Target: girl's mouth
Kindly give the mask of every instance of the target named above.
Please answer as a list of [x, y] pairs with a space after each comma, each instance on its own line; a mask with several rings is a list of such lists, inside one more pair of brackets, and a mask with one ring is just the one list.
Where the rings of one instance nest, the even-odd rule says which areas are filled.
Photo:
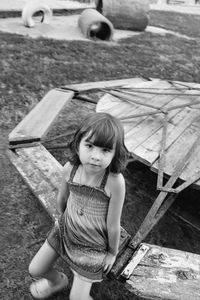
[[95, 167], [100, 167], [100, 165], [89, 163], [90, 166]]

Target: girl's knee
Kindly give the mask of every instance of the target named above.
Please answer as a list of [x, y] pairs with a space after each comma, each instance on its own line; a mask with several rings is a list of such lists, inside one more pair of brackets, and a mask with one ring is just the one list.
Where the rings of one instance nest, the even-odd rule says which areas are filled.
[[28, 268], [29, 274], [33, 277], [42, 277], [44, 274], [46, 270], [45, 271], [42, 265], [42, 261], [40, 264], [39, 262], [36, 258], [35, 260], [35, 256], [30, 263]]
[[32, 260], [30, 264], [29, 265], [29, 269], [28, 267], [29, 274], [33, 277], [39, 277], [43, 274], [40, 274], [38, 266], [35, 264], [33, 260]]
[[49, 271], [52, 267], [52, 266], [58, 257], [58, 255], [50, 245], [46, 242], [45, 242], [36, 254], [32, 260], [29, 266], [29, 274], [34, 277], [40, 277], [42, 276]]

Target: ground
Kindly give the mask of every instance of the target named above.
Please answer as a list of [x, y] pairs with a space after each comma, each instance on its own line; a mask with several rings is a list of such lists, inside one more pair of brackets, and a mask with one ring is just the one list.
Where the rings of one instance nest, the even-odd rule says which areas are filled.
[[[165, 14], [155, 13], [151, 19], [152, 25], [159, 26], [170, 30], [174, 29], [179, 32], [196, 39], [191, 41], [169, 35], [158, 38], [156, 34], [146, 33], [111, 46], [104, 43], [70, 42], [39, 39], [33, 40], [29, 38], [0, 32], [1, 43], [0, 62], [1, 69], [0, 80], [0, 104], [1, 108], [0, 127], [1, 131], [0, 142], [0, 214], [1, 238], [0, 251], [0, 300], [25, 300], [32, 299], [27, 288], [31, 281], [28, 272], [28, 265], [31, 259], [44, 240], [52, 224], [50, 219], [9, 161], [6, 154], [8, 146], [8, 134], [18, 123], [50, 89], [64, 84], [141, 76], [186, 81], [199, 82], [200, 78], [199, 67], [199, 48], [200, 44], [199, 17], [193, 16]], [[155, 187], [156, 177], [148, 168], [137, 162], [130, 163], [125, 173], [127, 192], [122, 218], [122, 225], [133, 235], [142, 221], [157, 194]], [[200, 236], [199, 232], [177, 219], [169, 211], [145, 240], [150, 243], [167, 247], [179, 249], [200, 254]], [[124, 290], [123, 285], [115, 282], [106, 281], [99, 284], [95, 284], [92, 290], [92, 294], [96, 300], [114, 300], [142, 299]], [[87, 110], [83, 103], [77, 102], [70, 107], [66, 108], [66, 125], [73, 127], [79, 118], [81, 112]], [[192, 190], [189, 190], [179, 197], [178, 201], [185, 199], [199, 198], [199, 193]], [[56, 300], [68, 299], [70, 285], [67, 290], [52, 298]], [[51, 152], [62, 162], [65, 157], [64, 151], [56, 150]], [[71, 284], [72, 275], [66, 266], [60, 261], [57, 266], [69, 275]], [[52, 128], [52, 135], [54, 130], [65, 131], [63, 124], [58, 122], [56, 129]]]

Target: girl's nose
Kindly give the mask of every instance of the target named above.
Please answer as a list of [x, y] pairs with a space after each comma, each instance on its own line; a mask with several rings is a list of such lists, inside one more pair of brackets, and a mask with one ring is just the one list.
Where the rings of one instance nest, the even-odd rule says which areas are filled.
[[100, 160], [100, 151], [97, 149], [93, 149], [91, 156], [92, 159], [97, 161]]

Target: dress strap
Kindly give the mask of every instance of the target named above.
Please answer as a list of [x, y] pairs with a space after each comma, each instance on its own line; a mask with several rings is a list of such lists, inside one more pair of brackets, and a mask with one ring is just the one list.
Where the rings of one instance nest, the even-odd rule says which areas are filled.
[[74, 178], [76, 172], [79, 166], [77, 165], [73, 165], [70, 175], [70, 179], [69, 177], [70, 182], [72, 182]]
[[108, 177], [109, 173], [109, 169], [107, 168], [105, 173], [103, 177], [100, 185], [100, 189], [103, 189], [104, 190]]

